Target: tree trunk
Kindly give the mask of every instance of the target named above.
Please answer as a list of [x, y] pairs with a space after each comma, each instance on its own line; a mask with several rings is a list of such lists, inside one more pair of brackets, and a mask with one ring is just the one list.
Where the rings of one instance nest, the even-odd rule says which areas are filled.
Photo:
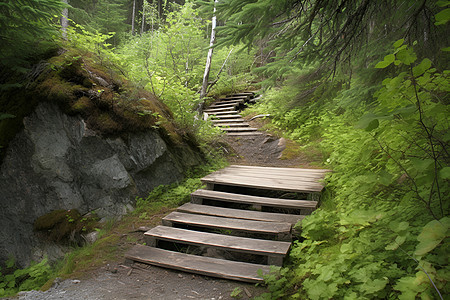
[[133, 36], [135, 33], [135, 14], [136, 0], [133, 0], [133, 4], [132, 17], [132, 27], [131, 32]]
[[145, 21], [145, 0], [144, 0], [142, 6], [142, 19], [141, 30], [140, 34], [142, 35], [144, 33]]
[[[63, 39], [67, 40], [67, 36], [68, 20], [68, 7], [65, 7], [62, 12], [62, 15], [60, 20], [62, 29], [62, 35]], [[61, 1], [67, 5], [68, 5], [68, 0], [63, 0]]]
[[[211, 36], [210, 41], [210, 47], [208, 52], [207, 59], [203, 79], [202, 90], [201, 88], [200, 99], [201, 99], [205, 97], [207, 93], [208, 82], [211, 65], [212, 59], [213, 50], [213, 46], [215, 41], [216, 15], [215, 17], [216, 8], [216, 4], [219, 0], [215, 0], [214, 3], [214, 12], [212, 20]], [[201, 112], [202, 108], [199, 108], [199, 112]]]

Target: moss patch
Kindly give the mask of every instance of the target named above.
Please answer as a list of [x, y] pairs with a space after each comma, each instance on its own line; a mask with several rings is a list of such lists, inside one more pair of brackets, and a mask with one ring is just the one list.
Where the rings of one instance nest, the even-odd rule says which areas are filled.
[[132, 84], [112, 66], [98, 63], [101, 59], [90, 53], [83, 55], [77, 49], [66, 49], [63, 54], [53, 57], [38, 66], [33, 78], [26, 83], [27, 88], [22, 87], [3, 92], [0, 97], [0, 113], [12, 114], [16, 118], [0, 120], [0, 161], [3, 157], [6, 146], [23, 127], [23, 118], [30, 114], [39, 102], [45, 101], [57, 103], [67, 114], [80, 114], [87, 122], [87, 126], [100, 134], [118, 136], [130, 132], [153, 130], [158, 130], [167, 142], [176, 144], [185, 143], [186, 139], [182, 130], [176, 127], [173, 122], [173, 117], [167, 106], [162, 103], [151, 93]]
[[97, 224], [97, 218], [92, 215], [83, 218], [75, 208], [70, 210], [54, 210], [38, 218], [34, 223], [34, 229], [37, 231], [43, 232], [50, 240], [57, 241], [74, 239], [76, 235], [86, 232], [92, 231]]

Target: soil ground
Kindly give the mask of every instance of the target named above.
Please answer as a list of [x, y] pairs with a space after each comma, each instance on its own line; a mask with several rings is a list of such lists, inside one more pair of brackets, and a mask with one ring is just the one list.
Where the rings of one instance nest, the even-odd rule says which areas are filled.
[[[60, 282], [56, 280], [51, 288], [45, 292], [39, 291], [22, 292], [13, 299], [28, 300], [80, 299], [86, 300], [109, 299], [113, 300], [138, 299], [202, 299], [235, 299], [230, 294], [238, 287], [241, 291], [237, 298], [242, 299], [250, 299], [267, 291], [263, 286], [191, 274], [137, 263], [131, 265], [121, 256], [112, 263], [107, 264], [82, 274], [76, 274], [71, 278]], [[265, 134], [253, 137], [224, 137], [224, 141], [229, 145], [229, 160], [231, 164], [283, 167], [315, 167], [310, 161], [317, 160], [310, 155], [304, 154], [294, 142], [276, 136], [265, 132]], [[122, 235], [128, 238], [121, 239], [118, 246], [122, 254], [137, 241], [142, 243], [143, 233], [128, 229], [127, 233]], [[262, 127], [264, 120], [251, 121], [251, 127]], [[151, 220], [153, 225], [158, 224], [162, 216], [158, 216]]]

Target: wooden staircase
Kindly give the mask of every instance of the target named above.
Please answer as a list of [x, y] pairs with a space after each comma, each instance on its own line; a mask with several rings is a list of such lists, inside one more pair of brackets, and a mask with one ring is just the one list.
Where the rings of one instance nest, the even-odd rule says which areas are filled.
[[[260, 282], [262, 279], [258, 270], [264, 274], [270, 272], [270, 265], [281, 266], [290, 248], [292, 239], [292, 226], [316, 208], [317, 202], [306, 198], [318, 198], [310, 195], [319, 195], [323, 187], [321, 181], [328, 170], [319, 170], [241, 166], [231, 166], [206, 176], [202, 180], [206, 185], [206, 189], [200, 189], [191, 194], [191, 203], [186, 203], [162, 219], [162, 225], [145, 232], [146, 245], [137, 245], [126, 254], [126, 258], [133, 261], [199, 274], [248, 282]], [[305, 199], [285, 199], [274, 197], [260, 196], [262, 190], [263, 195], [277, 191], [300, 195]]]
[[245, 121], [239, 113], [239, 111], [249, 103], [254, 103], [256, 100], [255, 96], [253, 92], [247, 92], [243, 93], [240, 93], [229, 95], [214, 102], [204, 111], [208, 119], [212, 121], [214, 125], [227, 132], [227, 135], [234, 136], [249, 136], [260, 135], [263, 134], [256, 129], [258, 128], [253, 128], [247, 123]]

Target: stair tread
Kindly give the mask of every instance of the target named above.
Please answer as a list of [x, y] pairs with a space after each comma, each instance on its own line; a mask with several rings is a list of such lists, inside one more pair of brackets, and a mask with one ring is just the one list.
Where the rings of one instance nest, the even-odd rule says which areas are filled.
[[242, 117], [242, 116], [236, 113], [234, 114], [225, 115], [227, 114], [221, 114], [215, 115], [215, 118], [224, 119], [243, 118]]
[[235, 107], [233, 106], [228, 106], [230, 107], [213, 108], [209, 109], [205, 109], [204, 112], [209, 113], [213, 112], [230, 111], [234, 111], [235, 109]]
[[228, 230], [234, 230], [267, 234], [289, 234], [291, 229], [291, 223], [271, 222], [258, 221], [252, 220], [234, 219], [211, 216], [178, 212], [173, 212], [163, 218], [163, 221], [195, 226], [211, 228], [218, 228]]
[[230, 136], [250, 136], [263, 135], [263, 133], [258, 131], [254, 131], [256, 132], [228, 132], [227, 135]]
[[253, 283], [258, 282], [263, 282], [262, 278], [258, 276], [258, 270], [262, 270], [263, 273], [270, 273], [270, 266], [232, 261], [208, 257], [198, 256], [181, 253], [140, 245], [136, 245], [126, 253], [125, 257], [132, 260], [153, 265], [199, 274], [222, 278], [249, 282]]
[[290, 249], [291, 243], [278, 241], [256, 239], [211, 233], [197, 231], [164, 226], [158, 226], [153, 228], [145, 233], [145, 237], [152, 237], [168, 241], [181, 243], [215, 247], [242, 252], [263, 255], [272, 255], [285, 256]]
[[223, 217], [254, 220], [270, 222], [286, 222], [291, 224], [295, 224], [299, 221], [303, 219], [306, 215], [299, 215], [278, 213], [264, 212], [250, 210], [227, 208], [205, 205], [196, 204], [192, 203], [187, 203], [177, 208], [177, 211], [188, 213], [209, 215]]
[[218, 111], [209, 112], [205, 110], [204, 112], [205, 112], [209, 114], [215, 115], [219, 116], [217, 115], [223, 115], [236, 114], [239, 112], [235, 110]]
[[245, 119], [241, 118], [236, 118], [234, 119], [224, 119], [216, 120], [212, 119], [211, 122], [215, 123], [213, 124], [230, 123], [237, 123], [237, 124], [245, 122]]
[[216, 123], [212, 124], [215, 126], [222, 127], [246, 127], [250, 126], [250, 124], [245, 122], [241, 122], [227, 123], [223, 122], [221, 123]]
[[238, 203], [258, 205], [265, 206], [282, 208], [305, 209], [314, 209], [318, 206], [316, 201], [302, 200], [295, 200], [263, 197], [231, 193], [215, 191], [211, 190], [199, 189], [191, 194], [191, 197], [198, 198], [216, 200]]
[[229, 132], [249, 132], [253, 131], [257, 132], [258, 130], [257, 128], [249, 127], [234, 127], [230, 128], [224, 127], [226, 128], [220, 128], [223, 130]]

